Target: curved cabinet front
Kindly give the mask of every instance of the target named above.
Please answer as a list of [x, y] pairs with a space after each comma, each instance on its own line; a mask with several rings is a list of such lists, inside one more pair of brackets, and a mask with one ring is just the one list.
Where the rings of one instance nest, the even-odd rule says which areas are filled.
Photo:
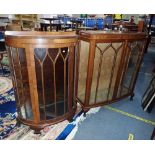
[[143, 51], [145, 44], [146, 37], [145, 33], [120, 33], [114, 32], [92, 31], [80, 31], [80, 37], [79, 50], [77, 60], [78, 63], [77, 68], [77, 75], [78, 73], [76, 87], [77, 87], [76, 92], [76, 97], [78, 102], [80, 102], [85, 112], [90, 108], [107, 104], [117, 101], [128, 96], [133, 97], [134, 93], [133, 92], [137, 76], [138, 70], [139, 70], [143, 55]]
[[52, 124], [62, 121], [66, 119], [70, 120], [73, 116], [75, 112], [76, 106], [74, 99], [74, 77], [75, 55], [75, 49], [77, 41], [77, 37], [74, 33], [66, 32], [51, 32], [47, 33], [43, 32], [11, 32], [7, 31], [9, 32], [5, 32], [5, 36], [6, 44], [10, 60], [12, 75], [15, 93], [15, 98], [17, 103], [18, 121], [25, 124], [30, 126], [36, 133], [46, 126]]

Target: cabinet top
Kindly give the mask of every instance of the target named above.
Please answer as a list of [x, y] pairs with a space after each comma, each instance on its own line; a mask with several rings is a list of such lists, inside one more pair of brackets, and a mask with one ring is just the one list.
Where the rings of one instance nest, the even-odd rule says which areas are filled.
[[76, 36], [75, 32], [45, 32], [29, 31], [6, 31], [5, 33], [5, 37], [11, 37], [20, 38], [18, 37], [25, 39], [37, 39], [42, 38], [40, 39], [44, 38], [49, 39], [47, 38], [52, 39], [64, 39], [77, 38], [77, 34]]
[[24, 46], [30, 45], [34, 45], [38, 46], [45, 45], [49, 47], [51, 46], [55, 46], [56, 48], [56, 45], [63, 46], [65, 43], [65, 46], [75, 46], [76, 42], [77, 44], [78, 36], [74, 33], [76, 32], [46, 32], [28, 31], [6, 31], [5, 34], [5, 41], [7, 45], [12, 46], [18, 46], [20, 47], [26, 45]]
[[90, 39], [99, 40], [120, 40], [120, 39], [124, 40], [133, 39], [133, 40], [138, 39], [145, 39], [147, 36], [148, 35], [144, 32], [127, 32], [111, 31], [95, 31], [89, 30], [91, 31], [80, 31], [79, 34], [81, 39], [86, 39], [90, 40], [88, 39], [92, 40]]

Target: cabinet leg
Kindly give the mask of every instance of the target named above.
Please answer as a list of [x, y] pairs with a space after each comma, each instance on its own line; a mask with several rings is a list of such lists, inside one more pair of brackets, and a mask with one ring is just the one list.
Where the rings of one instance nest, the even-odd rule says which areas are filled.
[[134, 93], [130, 96], [130, 101], [133, 101]]
[[32, 129], [34, 130], [34, 134], [41, 134], [41, 129]]
[[90, 110], [83, 110], [84, 113], [83, 116], [86, 117], [86, 113]]
[[21, 126], [21, 122], [18, 120], [17, 119], [16, 126], [19, 127]]
[[73, 118], [72, 117], [67, 119], [69, 122], [69, 123], [73, 122]]
[[86, 117], [86, 112], [84, 112], [83, 116]]

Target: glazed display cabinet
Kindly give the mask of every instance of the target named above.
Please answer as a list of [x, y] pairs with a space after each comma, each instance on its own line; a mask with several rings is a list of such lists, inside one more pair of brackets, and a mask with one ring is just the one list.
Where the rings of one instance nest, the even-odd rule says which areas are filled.
[[5, 31], [5, 37], [6, 45], [10, 60], [10, 64], [15, 94], [15, 98], [17, 103], [17, 111], [18, 115], [17, 119], [19, 123], [23, 123], [31, 127], [30, 128], [35, 130], [35, 133], [39, 133], [41, 129], [48, 125], [57, 123], [66, 119], [71, 120], [74, 115], [76, 108], [76, 104], [74, 98], [75, 93], [74, 92], [75, 55], [75, 51], [77, 43], [77, 35], [72, 32], [25, 32]]
[[91, 108], [115, 102], [126, 97], [131, 96], [131, 100], [134, 95], [134, 89], [138, 73], [143, 56], [146, 39], [146, 34], [141, 32], [128, 33], [122, 32], [117, 32], [111, 31], [113, 32], [95, 31], [81, 31], [79, 34], [79, 48], [77, 60], [77, 69], [76, 92], [76, 97], [77, 101], [81, 104], [83, 109], [85, 112]]

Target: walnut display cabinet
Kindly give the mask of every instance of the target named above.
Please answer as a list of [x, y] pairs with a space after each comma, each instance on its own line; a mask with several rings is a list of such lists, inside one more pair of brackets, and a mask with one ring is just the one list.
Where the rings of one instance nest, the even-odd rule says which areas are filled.
[[81, 31], [79, 34], [80, 43], [79, 41], [79, 48], [77, 60], [77, 69], [76, 92], [76, 97], [77, 101], [81, 104], [84, 111], [85, 112], [91, 108], [115, 102], [126, 97], [131, 96], [131, 100], [134, 95], [134, 88], [144, 51], [144, 48], [146, 40], [146, 34], [141, 32], [127, 33], [123, 32], [119, 32], [89, 31]]
[[57, 123], [66, 119], [71, 120], [75, 112], [76, 108], [76, 103], [74, 100], [74, 91], [75, 55], [75, 51], [77, 43], [77, 35], [72, 32], [25, 32], [5, 31], [5, 37], [6, 45], [10, 60], [10, 64], [15, 94], [15, 98], [17, 103], [18, 122], [30, 126], [30, 128], [35, 130], [35, 133], [40, 133], [40, 130], [46, 126]]

